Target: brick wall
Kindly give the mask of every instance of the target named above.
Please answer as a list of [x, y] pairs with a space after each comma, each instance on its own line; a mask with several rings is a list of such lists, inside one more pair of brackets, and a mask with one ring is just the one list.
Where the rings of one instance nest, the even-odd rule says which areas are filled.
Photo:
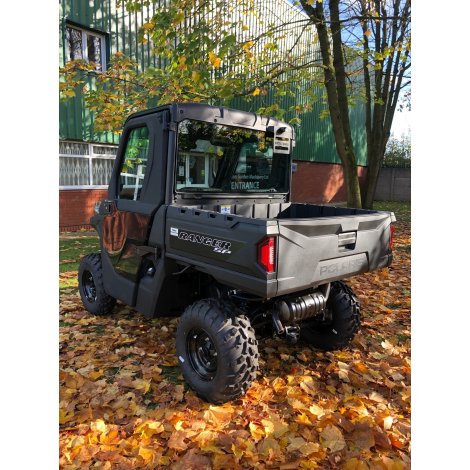
[[59, 231], [75, 231], [84, 228], [92, 228], [89, 224], [90, 217], [93, 215], [96, 201], [107, 198], [107, 190], [84, 190], [63, 190], [59, 191]]
[[[292, 174], [292, 201], [298, 202], [319, 203], [342, 202], [346, 201], [346, 193], [342, 166], [337, 164], [320, 163], [316, 163], [297, 161], [297, 171]], [[361, 187], [365, 182], [365, 178], [367, 169], [359, 166], [358, 171]]]

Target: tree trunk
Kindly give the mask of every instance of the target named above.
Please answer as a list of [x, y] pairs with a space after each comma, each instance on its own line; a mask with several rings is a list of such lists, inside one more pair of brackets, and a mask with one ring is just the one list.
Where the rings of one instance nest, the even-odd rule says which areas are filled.
[[316, 8], [302, 0], [302, 6], [316, 27], [322, 60], [328, 104], [337, 153], [342, 162], [347, 196], [347, 206], [352, 207], [362, 207], [361, 194], [357, 172], [357, 166], [351, 134], [348, 111], [347, 93], [345, 84], [346, 76], [340, 34], [338, 0], [330, 0], [330, 7], [334, 10], [333, 18], [335, 34], [332, 48], [330, 40], [330, 33], [327, 28], [322, 3], [317, 3]]
[[361, 190], [358, 177], [357, 170], [357, 165], [354, 164], [353, 166], [343, 165], [343, 171], [345, 180], [345, 184], [347, 196], [348, 207], [362, 208], [361, 194]]
[[365, 188], [364, 192], [365, 194], [363, 202], [363, 207], [367, 209], [373, 209], [373, 205], [376, 188], [379, 174], [381, 166], [381, 162], [383, 158], [383, 152], [380, 156], [371, 152], [368, 167]]

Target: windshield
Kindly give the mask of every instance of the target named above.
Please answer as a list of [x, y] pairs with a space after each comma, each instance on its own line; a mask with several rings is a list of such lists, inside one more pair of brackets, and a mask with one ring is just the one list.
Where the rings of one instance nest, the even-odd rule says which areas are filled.
[[273, 136], [268, 136], [266, 132], [199, 121], [185, 120], [178, 125], [178, 149], [176, 171], [176, 190], [186, 192], [199, 192], [250, 193], [258, 192], [287, 193], [289, 180], [289, 155], [273, 153]]

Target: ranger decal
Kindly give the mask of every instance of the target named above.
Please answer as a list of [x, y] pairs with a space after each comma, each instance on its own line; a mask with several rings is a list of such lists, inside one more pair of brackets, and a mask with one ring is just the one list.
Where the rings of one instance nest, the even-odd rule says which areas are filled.
[[171, 227], [171, 235], [177, 236], [178, 239], [207, 246], [212, 247], [214, 252], [226, 254], [231, 254], [231, 243], [227, 241], [222, 240], [199, 234], [190, 233]]

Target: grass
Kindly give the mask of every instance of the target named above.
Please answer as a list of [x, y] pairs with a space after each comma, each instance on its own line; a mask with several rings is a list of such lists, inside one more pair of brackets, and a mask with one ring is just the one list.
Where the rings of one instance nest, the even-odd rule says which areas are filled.
[[378, 210], [389, 211], [394, 212], [398, 222], [407, 223], [411, 223], [411, 202], [405, 202], [383, 201], [378, 202], [374, 202], [374, 209]]
[[94, 252], [99, 251], [99, 240], [98, 236], [82, 236], [78, 235], [74, 236], [61, 237], [59, 241], [59, 269], [60, 273], [72, 271], [77, 271], [81, 258], [86, 255]]

